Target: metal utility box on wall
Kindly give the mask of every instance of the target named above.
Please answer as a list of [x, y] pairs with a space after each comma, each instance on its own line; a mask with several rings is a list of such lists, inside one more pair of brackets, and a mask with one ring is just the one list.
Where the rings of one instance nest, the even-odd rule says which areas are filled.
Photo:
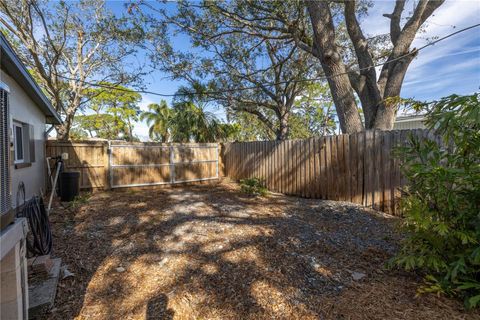
[[7, 86], [0, 82], [0, 103], [1, 107], [0, 114], [0, 216], [0, 230], [2, 230], [14, 221], [14, 214], [11, 203], [11, 186], [10, 163], [10, 138], [9, 140], [10, 133], [8, 99], [8, 93], [9, 91]]

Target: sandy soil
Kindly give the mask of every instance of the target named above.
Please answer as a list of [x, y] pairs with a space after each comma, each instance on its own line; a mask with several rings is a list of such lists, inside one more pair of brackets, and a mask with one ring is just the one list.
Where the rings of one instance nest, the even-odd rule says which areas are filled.
[[44, 318], [53, 319], [379, 319], [477, 319], [478, 314], [462, 312], [462, 303], [433, 295], [416, 296], [416, 289], [421, 281], [418, 277], [384, 269], [384, 264], [395, 252], [400, 236], [394, 231], [398, 219], [352, 204], [272, 195], [265, 198], [255, 198], [242, 194], [235, 184], [222, 183], [218, 185], [209, 185], [129, 191], [98, 192], [67, 210], [56, 209], [51, 217], [54, 235], [54, 256], [59, 256], [75, 275], [60, 282], [55, 308]]

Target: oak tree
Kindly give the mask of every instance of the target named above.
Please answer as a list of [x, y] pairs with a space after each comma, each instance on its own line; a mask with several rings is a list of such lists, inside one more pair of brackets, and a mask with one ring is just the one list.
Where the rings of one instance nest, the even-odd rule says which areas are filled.
[[[297, 46], [316, 59], [328, 82], [342, 131], [346, 133], [356, 132], [364, 129], [392, 129], [397, 105], [391, 102], [400, 95], [403, 80], [410, 64], [419, 52], [410, 46], [424, 23], [444, 1], [440, 0], [420, 0], [414, 4], [413, 11], [408, 15], [405, 11], [405, 0], [395, 0], [393, 11], [384, 15], [390, 26], [388, 38], [381, 34], [366, 36], [360, 25], [360, 18], [368, 13], [369, 2], [360, 0], [338, 1], [315, 0], [305, 1], [298, 0], [286, 1], [236, 0], [226, 2], [204, 1], [200, 4], [189, 4], [196, 10], [207, 10], [221, 17], [216, 19], [223, 22], [224, 28], [219, 30], [209, 29], [208, 39], [215, 39], [226, 33], [273, 42]], [[356, 96], [360, 101], [365, 120], [363, 125], [360, 117]], [[382, 64], [382, 68], [378, 76], [375, 67]]]

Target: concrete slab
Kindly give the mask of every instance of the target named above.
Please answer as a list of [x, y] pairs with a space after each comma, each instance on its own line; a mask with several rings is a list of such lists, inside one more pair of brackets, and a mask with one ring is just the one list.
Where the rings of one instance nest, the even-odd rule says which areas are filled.
[[29, 318], [32, 319], [46, 312], [53, 307], [58, 283], [60, 274], [61, 261], [60, 257], [56, 259], [52, 259], [53, 265], [51, 269], [47, 278], [41, 279], [33, 279], [29, 284]]

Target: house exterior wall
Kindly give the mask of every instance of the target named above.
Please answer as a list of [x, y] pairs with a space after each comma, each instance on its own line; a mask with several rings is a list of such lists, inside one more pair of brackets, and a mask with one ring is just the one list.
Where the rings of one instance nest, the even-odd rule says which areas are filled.
[[8, 85], [10, 91], [9, 96], [10, 118], [10, 127], [12, 129], [13, 121], [17, 121], [23, 123], [28, 124], [33, 126], [33, 136], [29, 139], [34, 139], [35, 147], [35, 162], [31, 163], [31, 166], [16, 169], [12, 159], [10, 168], [11, 172], [12, 202], [13, 207], [16, 207], [16, 196], [19, 183], [23, 181], [25, 185], [25, 190], [26, 200], [30, 199], [33, 195], [39, 195], [41, 190], [45, 190], [45, 140], [46, 118], [44, 114], [22, 89], [13, 78], [1, 70], [0, 77], [1, 81]]

